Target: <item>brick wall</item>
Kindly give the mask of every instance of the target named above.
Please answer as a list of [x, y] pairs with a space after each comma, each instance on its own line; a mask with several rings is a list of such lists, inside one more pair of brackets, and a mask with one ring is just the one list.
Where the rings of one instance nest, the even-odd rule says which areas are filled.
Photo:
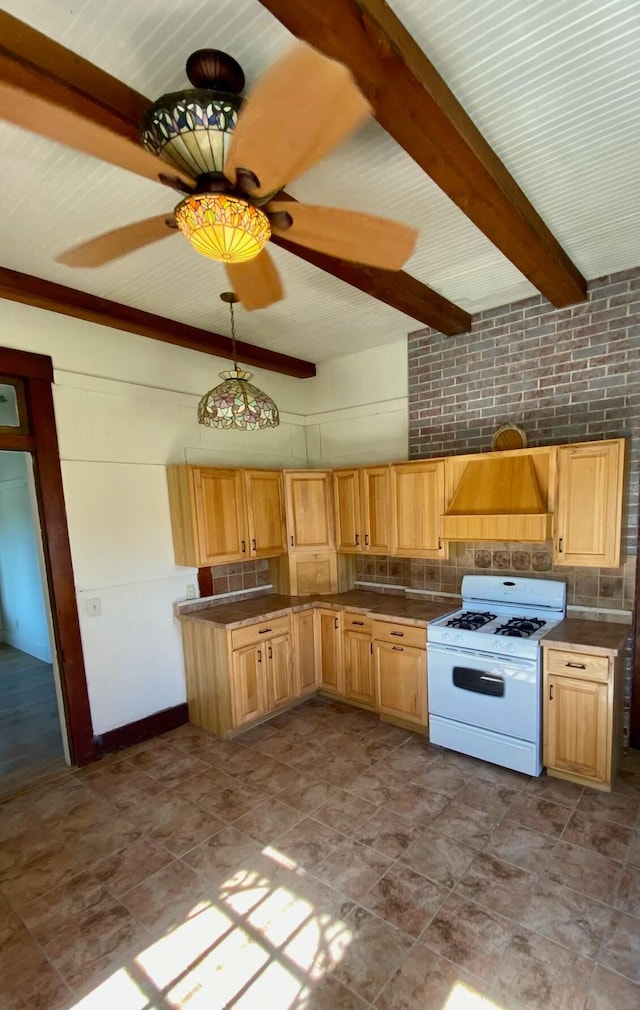
[[640, 267], [590, 282], [588, 302], [557, 310], [541, 296], [476, 315], [470, 333], [451, 338], [428, 328], [410, 335], [408, 349], [409, 385], [409, 457], [416, 458], [490, 450], [493, 433], [502, 423], [515, 422], [525, 428], [530, 446], [627, 436], [630, 440], [626, 478], [623, 552], [634, 555], [636, 548], [640, 439]]

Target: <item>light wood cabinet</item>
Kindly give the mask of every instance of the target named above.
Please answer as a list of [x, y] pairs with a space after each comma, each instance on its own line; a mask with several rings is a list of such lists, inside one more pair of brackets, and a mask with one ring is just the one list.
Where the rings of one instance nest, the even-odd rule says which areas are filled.
[[554, 539], [554, 562], [558, 565], [605, 567], [616, 568], [620, 563], [620, 544], [624, 458], [624, 439], [617, 439], [557, 447], [557, 486]]
[[267, 689], [263, 659], [263, 648], [256, 645], [249, 645], [236, 650], [232, 654], [231, 690], [232, 702], [232, 729], [253, 722], [268, 713]]
[[300, 697], [309, 694], [315, 693], [320, 684], [318, 656], [315, 637], [316, 621], [314, 608], [293, 614], [294, 644], [294, 687], [296, 696]]
[[287, 534], [287, 549], [291, 552], [318, 552], [335, 549], [333, 517], [331, 471], [310, 470], [306, 471], [296, 471], [284, 470], [284, 479]]
[[344, 680], [344, 695], [347, 700], [368, 707], [374, 707], [375, 697], [372, 656], [372, 641], [371, 637], [372, 625], [371, 619], [359, 613], [342, 612], [342, 657]]
[[544, 691], [543, 696], [543, 761], [549, 774], [603, 789], [610, 789], [614, 777], [622, 741], [622, 673], [620, 656], [596, 654], [571, 648], [543, 648]]
[[365, 553], [388, 554], [391, 548], [390, 477], [388, 466], [333, 471], [336, 541], [336, 550], [345, 553]]
[[375, 705], [378, 712], [389, 720], [409, 725], [413, 728], [426, 730], [428, 724], [426, 634], [425, 629], [386, 621], [374, 621], [372, 630], [375, 683]]
[[443, 558], [447, 556], [447, 544], [442, 540], [440, 532], [440, 521], [445, 508], [445, 459], [433, 459], [391, 465], [390, 470], [391, 486], [392, 554], [410, 557]]
[[250, 558], [278, 556], [286, 552], [284, 517], [283, 481], [281, 472], [173, 465], [167, 468], [170, 510], [176, 564], [197, 567], [246, 560]]
[[319, 654], [320, 672], [320, 687], [322, 691], [344, 696], [344, 680], [342, 662], [342, 646], [341, 613], [335, 610], [321, 607], [316, 609], [316, 641]]

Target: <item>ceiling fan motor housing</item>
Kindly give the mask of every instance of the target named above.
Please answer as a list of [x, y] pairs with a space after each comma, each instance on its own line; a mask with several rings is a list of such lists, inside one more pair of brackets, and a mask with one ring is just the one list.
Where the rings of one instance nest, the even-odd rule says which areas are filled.
[[151, 105], [141, 119], [141, 140], [145, 148], [174, 167], [187, 172], [196, 178], [199, 187], [212, 179], [221, 177], [232, 131], [235, 127], [242, 100], [240, 96], [245, 80], [241, 66], [229, 55], [217, 50], [199, 50], [191, 55], [187, 62], [187, 73], [194, 87], [164, 95]]

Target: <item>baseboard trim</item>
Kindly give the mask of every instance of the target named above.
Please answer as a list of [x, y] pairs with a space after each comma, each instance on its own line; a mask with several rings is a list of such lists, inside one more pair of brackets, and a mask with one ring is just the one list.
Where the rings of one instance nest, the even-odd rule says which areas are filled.
[[158, 736], [188, 722], [188, 707], [186, 702], [179, 705], [163, 710], [131, 723], [108, 731], [103, 734], [94, 736], [94, 742], [96, 757], [111, 753]]

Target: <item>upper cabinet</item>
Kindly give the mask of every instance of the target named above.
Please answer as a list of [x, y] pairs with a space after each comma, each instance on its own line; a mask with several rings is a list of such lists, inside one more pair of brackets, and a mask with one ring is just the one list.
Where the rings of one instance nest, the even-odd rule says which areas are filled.
[[177, 564], [195, 567], [245, 560], [258, 557], [272, 557], [286, 552], [282, 487], [282, 474], [278, 471], [266, 471], [174, 465], [167, 468], [170, 507], [175, 559]]
[[557, 486], [554, 535], [554, 563], [560, 565], [588, 566], [614, 568], [620, 565], [620, 545], [624, 459], [624, 439], [617, 439], [557, 447]]
[[356, 553], [365, 552], [379, 554], [389, 554], [391, 547], [390, 489], [390, 473], [389, 466], [333, 471], [336, 537], [336, 550], [343, 553]]
[[392, 554], [410, 557], [441, 558], [446, 556], [447, 545], [442, 539], [440, 525], [445, 506], [445, 459], [430, 459], [391, 465], [390, 470], [391, 488]]
[[333, 518], [331, 471], [325, 470], [291, 471], [285, 470], [284, 477], [287, 535], [287, 547], [290, 552], [317, 552], [335, 548]]

